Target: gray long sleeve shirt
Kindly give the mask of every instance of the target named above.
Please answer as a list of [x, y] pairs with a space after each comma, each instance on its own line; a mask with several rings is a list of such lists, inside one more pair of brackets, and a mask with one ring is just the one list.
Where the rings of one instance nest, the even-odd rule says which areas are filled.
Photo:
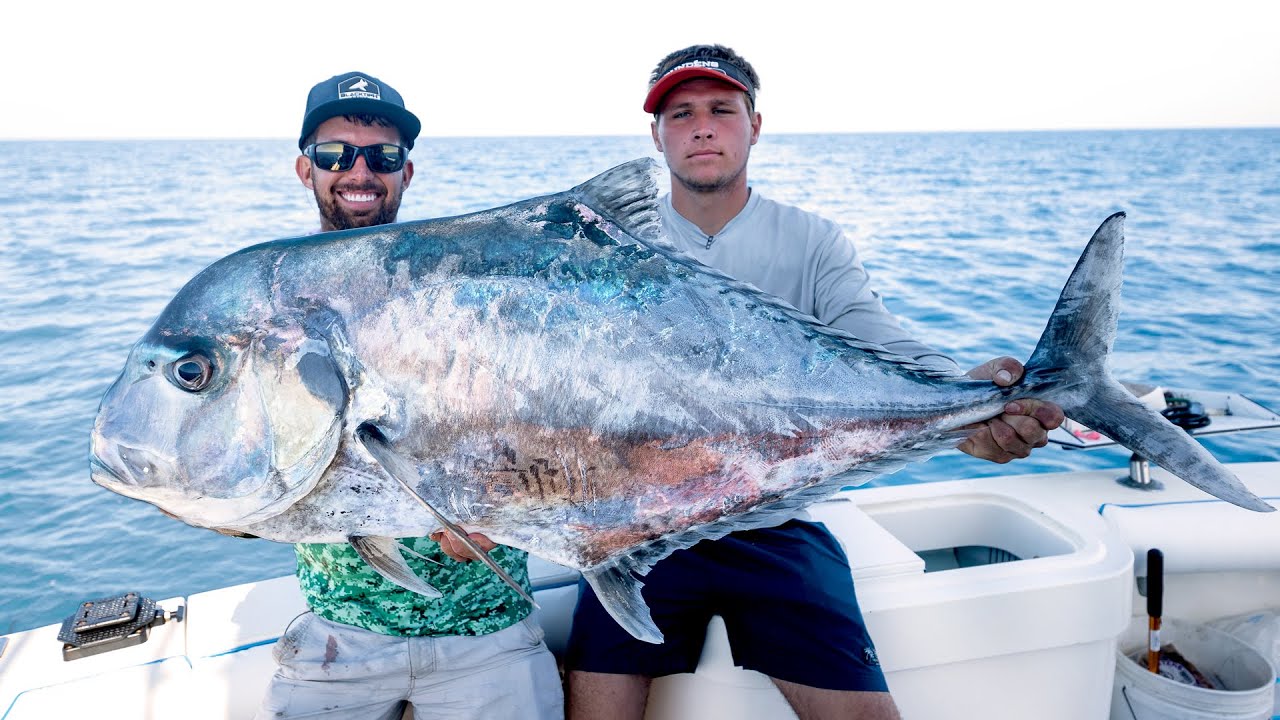
[[781, 298], [827, 325], [840, 329], [930, 367], [960, 372], [954, 360], [912, 338], [885, 307], [878, 294], [871, 289], [869, 277], [857, 256], [855, 246], [835, 223], [803, 210], [763, 198], [758, 192], [752, 192], [744, 209], [711, 238], [675, 210], [668, 194], [659, 205], [665, 232], [676, 247], [709, 266]]

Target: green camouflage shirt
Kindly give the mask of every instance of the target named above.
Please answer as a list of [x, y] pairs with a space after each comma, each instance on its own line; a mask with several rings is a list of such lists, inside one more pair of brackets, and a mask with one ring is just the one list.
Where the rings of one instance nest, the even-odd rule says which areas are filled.
[[[316, 614], [331, 621], [355, 626], [385, 635], [426, 636], [483, 635], [509, 627], [527, 616], [533, 608], [481, 562], [456, 562], [441, 552], [439, 544], [427, 538], [400, 540], [407, 547], [442, 564], [437, 565], [403, 552], [404, 559], [416, 574], [445, 595], [434, 600], [402, 588], [381, 577], [347, 544], [295, 544], [299, 584], [306, 602]], [[501, 545], [489, 553], [531, 595], [526, 552]]]

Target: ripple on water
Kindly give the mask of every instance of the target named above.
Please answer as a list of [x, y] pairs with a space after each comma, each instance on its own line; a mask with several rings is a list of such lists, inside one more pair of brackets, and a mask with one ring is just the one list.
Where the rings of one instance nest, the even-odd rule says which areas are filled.
[[[1037, 340], [1063, 282], [1092, 231], [1113, 211], [1127, 210], [1128, 264], [1114, 365], [1117, 376], [1171, 385], [1239, 392], [1280, 409], [1277, 290], [1280, 285], [1280, 130], [1041, 133], [979, 133], [765, 136], [753, 151], [751, 178], [755, 192], [817, 212], [840, 224], [856, 241], [875, 286], [910, 331], [970, 367], [999, 354], [1026, 357]], [[98, 399], [119, 372], [128, 351], [180, 286], [215, 259], [254, 242], [309, 233], [316, 227], [314, 200], [292, 174], [296, 150], [289, 141], [148, 141], [145, 154], [125, 143], [25, 143], [5, 144], [9, 160], [0, 170], [5, 186], [26, 188], [21, 204], [0, 193], [7, 230], [0, 238], [0, 494], [0, 632], [59, 621], [82, 599], [135, 588], [155, 597], [174, 596], [292, 572], [294, 558], [288, 545], [228, 538], [169, 520], [149, 506], [97, 488], [88, 479], [87, 446]], [[403, 219], [454, 215], [568, 188], [619, 162], [655, 154], [647, 135], [609, 138], [423, 138], [415, 151], [419, 169], [401, 207]], [[1069, 452], [1050, 447], [1013, 466], [995, 466], [952, 452], [880, 479], [880, 483], [923, 482], [1006, 473], [1125, 467], [1128, 451]], [[1280, 431], [1205, 439], [1214, 454], [1232, 461], [1280, 460]]]

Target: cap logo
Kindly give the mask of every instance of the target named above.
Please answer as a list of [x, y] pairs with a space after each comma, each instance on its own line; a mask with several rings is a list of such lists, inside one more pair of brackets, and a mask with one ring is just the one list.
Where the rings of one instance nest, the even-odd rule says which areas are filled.
[[380, 100], [380, 89], [378, 85], [361, 76], [354, 76], [338, 83], [338, 99], [367, 99]]
[[711, 60], [693, 60], [676, 66], [667, 71], [666, 75], [685, 68], [694, 67], [699, 67], [709, 69], [728, 75], [726, 71], [722, 69], [717, 61]]

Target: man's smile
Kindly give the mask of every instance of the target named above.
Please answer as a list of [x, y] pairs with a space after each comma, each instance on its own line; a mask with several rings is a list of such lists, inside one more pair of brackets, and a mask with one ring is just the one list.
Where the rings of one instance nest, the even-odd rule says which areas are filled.
[[380, 199], [380, 194], [366, 190], [339, 190], [335, 192], [342, 200], [349, 204], [356, 205], [375, 203]]

